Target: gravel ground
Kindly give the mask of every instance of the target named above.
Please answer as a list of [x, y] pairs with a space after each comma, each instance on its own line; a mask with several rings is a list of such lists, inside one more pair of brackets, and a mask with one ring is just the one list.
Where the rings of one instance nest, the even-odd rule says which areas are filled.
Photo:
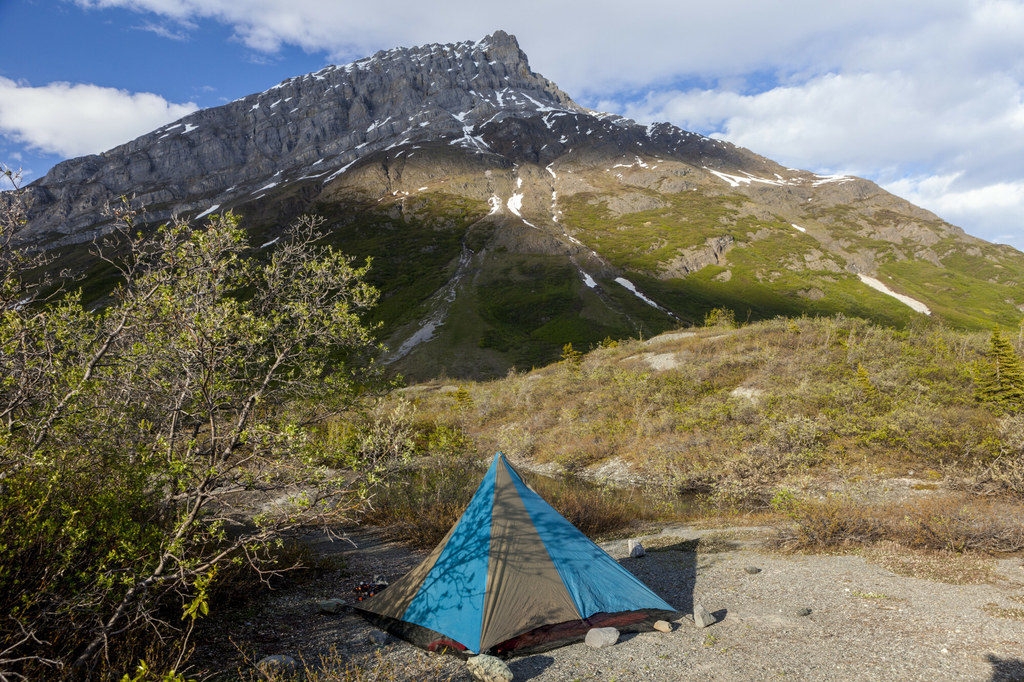
[[[1020, 558], [994, 560], [935, 555], [914, 555], [886, 548], [850, 555], [783, 554], [762, 550], [761, 540], [768, 530], [667, 528], [660, 535], [643, 537], [648, 556], [630, 560], [624, 540], [602, 546], [680, 611], [671, 632], [624, 635], [616, 646], [595, 651], [581, 643], [509, 661], [516, 680], [777, 680], [1024, 680], [1024, 567]], [[318, 552], [343, 555], [347, 568], [272, 594], [246, 621], [232, 623], [234, 649], [210, 640], [199, 649], [200, 660], [217, 660], [221, 669], [246, 669], [238, 648], [249, 654], [249, 662], [270, 654], [288, 654], [316, 668], [323, 656], [352, 661], [378, 658], [397, 672], [379, 679], [471, 679], [457, 657], [431, 655], [393, 638], [379, 648], [367, 642], [371, 627], [355, 614], [318, 614], [315, 601], [335, 597], [352, 600], [352, 587], [379, 574], [392, 581], [414, 566], [424, 555], [361, 530], [350, 535], [355, 545], [338, 541], [318, 544]], [[718, 621], [707, 628], [697, 628], [691, 617], [694, 604], [702, 604]], [[955, 584], [901, 574], [906, 572], [976, 583]]]

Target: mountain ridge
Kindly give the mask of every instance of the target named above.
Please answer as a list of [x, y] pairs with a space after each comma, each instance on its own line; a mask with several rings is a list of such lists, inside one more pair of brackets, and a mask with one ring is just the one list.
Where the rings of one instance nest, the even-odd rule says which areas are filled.
[[128, 193], [159, 223], [179, 214], [200, 219], [216, 211], [237, 210], [260, 248], [270, 248], [283, 223], [305, 211], [323, 215], [333, 244], [352, 255], [374, 257], [374, 282], [384, 294], [377, 318], [392, 352], [385, 359], [410, 377], [500, 375], [511, 366], [547, 362], [569, 341], [585, 348], [607, 337], [645, 336], [677, 326], [699, 324], [710, 309], [727, 307], [740, 319], [844, 313], [902, 327], [928, 316], [959, 327], [1017, 324], [1024, 309], [1024, 253], [985, 242], [861, 178], [821, 175], [784, 166], [740, 147], [661, 123], [647, 125], [580, 107], [551, 81], [533, 71], [514, 37], [499, 31], [479, 41], [383, 51], [362, 60], [300, 76], [214, 109], [202, 110], [98, 156], [66, 161], [27, 188], [34, 201], [28, 233], [37, 244], [70, 252], [108, 229], [100, 213], [104, 202]]
[[[500, 30], [478, 42], [391, 49], [354, 62], [287, 79], [265, 91], [249, 95], [222, 106], [200, 110], [104, 153], [63, 161], [29, 187], [34, 202], [31, 237], [39, 240], [48, 229], [62, 236], [49, 241], [55, 246], [87, 240], [82, 230], [96, 223], [103, 197], [133, 192], [159, 221], [174, 213], [203, 209], [202, 199], [224, 193], [231, 199], [244, 199], [237, 185], [265, 181], [265, 187], [282, 176], [324, 164], [334, 172], [383, 147], [396, 136], [416, 132], [410, 124], [431, 125], [431, 136], [459, 136], [472, 145], [471, 129], [487, 113], [507, 114], [531, 106], [540, 112], [553, 105], [568, 110], [584, 111], [550, 81], [532, 72], [515, 38]], [[495, 108], [489, 113], [468, 83], [479, 79], [477, 87], [505, 84], [506, 94], [494, 88]], [[389, 116], [376, 118], [373, 112], [388, 108]], [[528, 97], [532, 94], [547, 100], [546, 104]], [[448, 83], [441, 82], [442, 74], [448, 74]], [[409, 139], [425, 136], [410, 134]]]

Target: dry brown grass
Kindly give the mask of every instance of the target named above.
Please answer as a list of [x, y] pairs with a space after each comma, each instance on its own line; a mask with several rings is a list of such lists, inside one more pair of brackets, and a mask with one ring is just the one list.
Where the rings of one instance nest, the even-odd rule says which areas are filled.
[[864, 546], [883, 541], [893, 541], [907, 548], [961, 553], [966, 552], [1006, 553], [1024, 550], [1024, 506], [973, 499], [958, 495], [945, 495], [898, 503], [872, 504], [846, 496], [831, 496], [821, 500], [801, 500], [786, 495], [776, 501], [778, 508], [790, 518], [791, 525], [780, 532], [778, 542], [783, 547], [799, 549], [829, 549], [841, 547]]
[[984, 612], [991, 616], [1006, 619], [1020, 621], [1024, 621], [1024, 609], [1013, 607], [1001, 607], [994, 603], [987, 603], [983, 608]]
[[422, 548], [430, 548], [436, 545], [463, 513], [482, 477], [483, 469], [477, 462], [464, 457], [447, 461], [430, 457], [404, 470], [392, 472], [372, 490], [371, 504], [362, 513], [362, 521], [380, 527], [389, 536]]
[[[594, 480], [598, 471], [619, 469], [590, 489], [556, 484], [544, 493], [559, 510], [590, 535], [609, 536], [655, 519], [685, 516], [693, 523], [772, 523], [781, 518], [771, 503], [776, 490], [881, 489], [887, 479], [911, 476], [926, 479], [907, 488], [900, 498], [876, 503], [837, 495], [785, 509], [792, 525], [782, 544], [807, 549], [868, 546], [887, 539], [912, 548], [958, 552], [1003, 552], [1024, 549], [1021, 508], [1011, 496], [1024, 497], [1024, 417], [1002, 416], [975, 402], [973, 369], [987, 346], [988, 333], [963, 332], [927, 325], [901, 332], [841, 317], [774, 320], [734, 329], [699, 329], [690, 334], [596, 348], [571, 365], [563, 363], [489, 382], [430, 382], [405, 393], [415, 404], [417, 422], [428, 429], [439, 423], [461, 430], [475, 457], [489, 456], [500, 449], [515, 459], [551, 465], [570, 477]], [[461, 505], [429, 500], [426, 492], [381, 513], [376, 522], [408, 527], [426, 545], [453, 523]], [[609, 485], [633, 483], [648, 493], [662, 487], [700, 499], [698, 511], [683, 512], [677, 496], [660, 492], [630, 502], [609, 494]], [[673, 356], [675, 367], [658, 370], [650, 359]]]
[[895, 542], [881, 542], [863, 549], [863, 556], [868, 560], [898, 575], [960, 585], [984, 584], [992, 581], [995, 562], [989, 557], [971, 553], [967, 554], [945, 551], [925, 550], [910, 548]]
[[[490, 382], [469, 382], [454, 386], [438, 380], [412, 391], [421, 420], [451, 420], [454, 389], [462, 385], [468, 397], [457, 417], [481, 454], [502, 450], [512, 456], [557, 463], [572, 473], [617, 457], [643, 474], [672, 479], [682, 488], [706, 490], [741, 483], [762, 490], [795, 477], [861, 474], [905, 475], [908, 470], [937, 469], [950, 481], [973, 477], [989, 491], [1024, 492], [1024, 477], [1010, 465], [1023, 459], [1008, 454], [1024, 440], [1024, 423], [1009, 423], [973, 400], [973, 367], [986, 347], [987, 334], [954, 331], [935, 326], [902, 332], [843, 317], [769, 321], [734, 329], [701, 329], [686, 337], [621, 342], [615, 347], [594, 349], [572, 367], [560, 364]], [[677, 363], [671, 370], [657, 370], [648, 360], [671, 354]]]

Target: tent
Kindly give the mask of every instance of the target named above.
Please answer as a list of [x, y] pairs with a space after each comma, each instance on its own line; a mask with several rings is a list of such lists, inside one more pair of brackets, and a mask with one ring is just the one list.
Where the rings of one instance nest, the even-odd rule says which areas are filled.
[[590, 627], [615, 626], [621, 631], [642, 630], [673, 609], [530, 489], [499, 452], [460, 519], [420, 566], [356, 607], [372, 622], [416, 644], [432, 650], [444, 648], [467, 653], [517, 654], [548, 649], [583, 638]]

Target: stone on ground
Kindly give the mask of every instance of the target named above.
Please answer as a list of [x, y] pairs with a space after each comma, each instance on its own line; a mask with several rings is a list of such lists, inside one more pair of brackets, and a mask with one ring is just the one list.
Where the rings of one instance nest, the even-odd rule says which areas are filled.
[[347, 606], [346, 602], [341, 599], [328, 599], [326, 600], [318, 601], [316, 605], [320, 613], [331, 614], [336, 614], [341, 613], [346, 610]]
[[658, 631], [666, 633], [671, 632], [672, 628], [670, 624], [666, 621], [662, 620], [658, 620], [653, 624], [653, 628]]
[[747, 566], [744, 570], [749, 574], [753, 575], [756, 574], [760, 573], [762, 569], [752, 566]]
[[812, 609], [804, 607], [797, 610], [796, 613], [797, 616], [803, 617], [811, 615]]
[[715, 623], [716, 621], [713, 615], [709, 612], [701, 605], [697, 604], [694, 608], [694, 621], [697, 626], [702, 628], [707, 627]]
[[628, 542], [629, 554], [631, 558], [638, 558], [647, 555], [644, 548], [639, 540], [631, 539]]
[[604, 628], [593, 628], [588, 631], [585, 640], [585, 645], [598, 649], [612, 646], [617, 643], [620, 633], [615, 627], [606, 627]]
[[387, 640], [388, 635], [384, 632], [379, 630], [371, 630], [367, 635], [367, 639], [372, 645], [379, 646], [384, 645]]
[[474, 678], [480, 682], [510, 682], [513, 678], [513, 674], [505, 662], [493, 656], [487, 655], [478, 655], [467, 659], [467, 668]]
[[256, 663], [256, 667], [263, 679], [277, 678], [281, 676], [290, 677], [298, 674], [299, 666], [295, 659], [289, 656], [277, 654], [265, 657]]

